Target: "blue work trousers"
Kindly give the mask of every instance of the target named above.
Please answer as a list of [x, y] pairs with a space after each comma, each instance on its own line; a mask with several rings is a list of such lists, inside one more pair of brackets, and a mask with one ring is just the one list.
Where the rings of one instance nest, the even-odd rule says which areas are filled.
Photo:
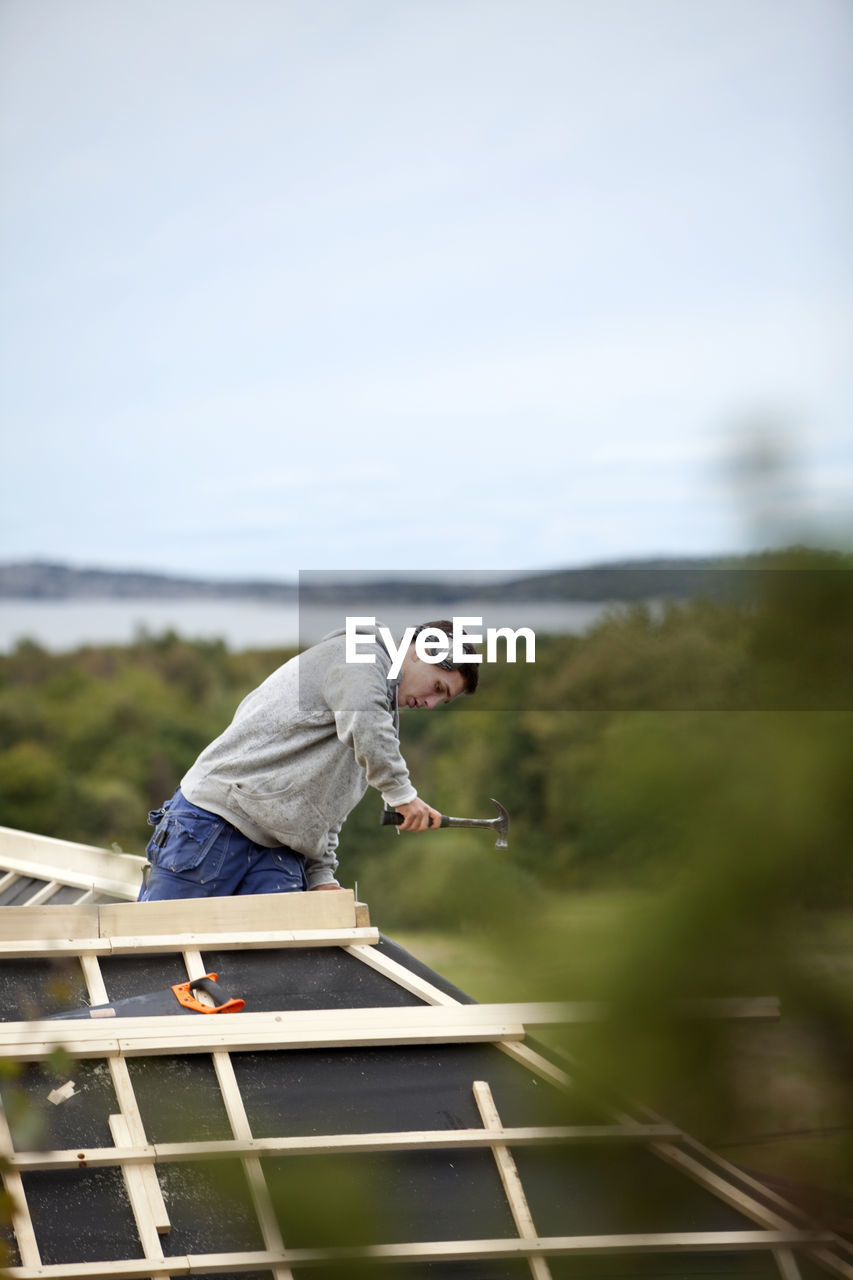
[[145, 849], [150, 865], [138, 901], [303, 891], [308, 889], [304, 856], [286, 846], [266, 847], [254, 843], [224, 819], [191, 803], [178, 788], [169, 802], [149, 814], [148, 822], [157, 829]]

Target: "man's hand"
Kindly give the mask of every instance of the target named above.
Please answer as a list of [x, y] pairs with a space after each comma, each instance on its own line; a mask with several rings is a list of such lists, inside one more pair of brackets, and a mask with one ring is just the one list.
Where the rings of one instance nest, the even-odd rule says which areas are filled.
[[319, 891], [330, 890], [337, 891], [342, 887], [336, 883], [322, 883], [317, 885], [312, 886], [309, 891]]
[[438, 828], [440, 824], [441, 814], [418, 797], [407, 803], [394, 806], [397, 811], [403, 815], [404, 821], [399, 825], [398, 830], [405, 831], [421, 831]]

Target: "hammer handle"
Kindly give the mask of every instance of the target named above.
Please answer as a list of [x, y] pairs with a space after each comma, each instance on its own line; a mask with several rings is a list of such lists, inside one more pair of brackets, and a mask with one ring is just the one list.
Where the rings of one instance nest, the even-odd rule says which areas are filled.
[[[397, 826], [402, 824], [405, 816], [396, 810], [387, 808], [382, 810], [380, 825], [393, 825]], [[451, 820], [447, 815], [441, 815], [440, 827], [449, 827]]]

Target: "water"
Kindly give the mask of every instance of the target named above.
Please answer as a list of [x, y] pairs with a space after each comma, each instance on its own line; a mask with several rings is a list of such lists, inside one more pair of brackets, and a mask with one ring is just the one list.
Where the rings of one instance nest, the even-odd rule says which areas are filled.
[[[232, 651], [259, 648], [305, 646], [335, 627], [344, 627], [346, 614], [329, 606], [314, 606], [301, 612], [296, 604], [271, 604], [249, 601], [209, 600], [200, 601], [162, 600], [0, 600], [0, 652], [8, 652], [25, 637], [54, 652], [68, 651], [83, 645], [129, 644], [143, 631], [157, 636], [171, 629], [187, 639], [222, 639]], [[589, 628], [613, 604], [537, 602], [495, 606], [463, 601], [442, 607], [437, 615], [420, 605], [377, 606], [375, 613], [397, 633], [409, 624], [437, 616], [482, 616], [484, 626], [530, 627], [537, 633], [579, 633]], [[348, 606], [352, 616], [363, 611], [355, 605]], [[374, 607], [363, 606], [366, 613], [373, 615]]]
[[22, 637], [34, 640], [46, 649], [57, 652], [70, 650], [86, 644], [129, 644], [143, 631], [157, 636], [171, 629], [189, 639], [212, 639], [220, 637], [233, 649], [286, 646], [296, 644], [298, 635], [298, 610], [296, 605], [267, 605], [255, 602], [213, 600], [195, 601], [167, 600], [15, 600], [0, 600], [0, 652], [9, 652]]

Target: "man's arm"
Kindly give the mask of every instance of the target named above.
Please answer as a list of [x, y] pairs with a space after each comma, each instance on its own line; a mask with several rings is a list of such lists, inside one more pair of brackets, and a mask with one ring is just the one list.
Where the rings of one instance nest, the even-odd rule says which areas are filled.
[[335, 873], [338, 867], [337, 850], [339, 842], [340, 824], [328, 832], [327, 849], [323, 859], [314, 859], [306, 861], [306, 873], [308, 881], [308, 887], [310, 891], [336, 889], [341, 887], [335, 878]]
[[409, 803], [417, 797], [417, 792], [410, 779], [407, 765], [402, 754], [394, 720], [389, 704], [389, 691], [383, 664], [348, 664], [342, 658], [330, 665], [324, 684], [324, 695], [335, 719], [338, 739], [350, 747], [364, 772], [369, 785], [379, 791], [386, 803], [395, 807], [402, 803]]
[[384, 665], [378, 658], [375, 664], [347, 664], [341, 661], [331, 665], [325, 684], [325, 697], [334, 714], [338, 738], [350, 745], [371, 786], [380, 792], [385, 803], [402, 813], [405, 819], [398, 829], [405, 831], [421, 831], [437, 827], [441, 814], [417, 796], [401, 751], [396, 726], [389, 705], [389, 692]]

